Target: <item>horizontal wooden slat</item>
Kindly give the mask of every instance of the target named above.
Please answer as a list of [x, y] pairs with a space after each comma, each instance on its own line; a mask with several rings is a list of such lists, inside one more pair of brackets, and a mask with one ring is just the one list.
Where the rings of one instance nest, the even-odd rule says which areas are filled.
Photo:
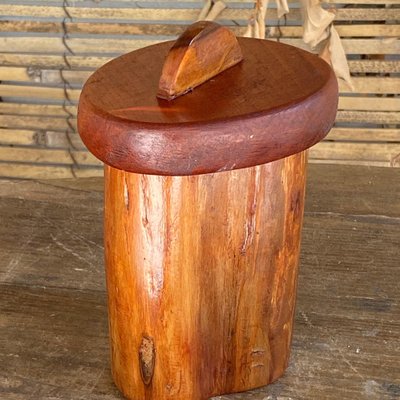
[[70, 151], [62, 149], [48, 149], [24, 147], [10, 147], [0, 146], [0, 161], [11, 162], [37, 163], [41, 164], [72, 165], [76, 163], [80, 165], [95, 166], [102, 166], [102, 162], [95, 158], [92, 154], [87, 151], [75, 150]]
[[83, 84], [92, 72], [86, 71], [60, 70], [56, 69], [43, 69], [31, 67], [0, 67], [0, 81], [12, 81], [31, 82], [47, 84], [60, 84], [67, 82], [70, 84]]
[[38, 129], [34, 130], [22, 129], [18, 129], [0, 128], [0, 145], [7, 145], [24, 146], [28, 145], [33, 146], [41, 146], [43, 147], [69, 149], [71, 147], [75, 150], [86, 150], [85, 146], [77, 133], [68, 133], [64, 131], [58, 131], [42, 130]]
[[0, 102], [0, 114], [26, 115], [45, 116], [54, 116], [67, 117], [70, 113], [76, 116], [77, 110], [77, 106], [66, 106], [47, 104], [36, 104], [16, 103], [12, 103]]
[[[25, 98], [48, 99], [61, 100], [65, 99], [65, 93], [63, 88], [45, 87], [24, 86], [14, 85], [0, 84], [0, 96], [5, 97], [18, 97]], [[74, 101], [78, 101], [79, 97], [80, 91], [79, 89], [66, 89], [69, 99]]]
[[[400, 111], [400, 97], [376, 97], [354, 96], [349, 97], [345, 96], [339, 96], [339, 110], [379, 111]], [[66, 117], [71, 114], [76, 116], [77, 110], [77, 106], [66, 106], [43, 104], [8, 103], [4, 102], [0, 102], [0, 114], [26, 115], [47, 116], [57, 116]]]
[[[373, 141], [395, 141], [400, 142], [400, 129], [393, 129], [361, 128], [344, 128], [336, 127], [332, 129], [327, 138], [331, 140]], [[85, 148], [78, 134], [70, 134], [68, 139], [65, 138], [65, 132], [44, 130], [41, 132], [47, 140], [47, 144], [57, 147], [62, 147], [70, 140], [75, 148]], [[10, 128], [6, 129], [0, 129], [3, 143], [28, 144], [39, 130], [14, 130]], [[31, 109], [32, 105], [14, 104], [0, 103], [0, 110], [9, 109], [19, 105], [19, 112], [28, 114], [29, 112], [36, 113], [36, 108]], [[12, 115], [7, 118], [10, 119], [13, 125], [17, 121]], [[42, 105], [38, 107], [42, 110]], [[21, 140], [16, 138], [21, 136]], [[39, 120], [43, 120], [42, 116]]]
[[[12, 129], [4, 128], [0, 128], [0, 144], [28, 145], [33, 145], [42, 144], [50, 147], [59, 148], [68, 148], [71, 144], [76, 149], [86, 149], [77, 133], [70, 133], [67, 138], [66, 132], [43, 130]], [[396, 129], [360, 128], [348, 128], [336, 127], [331, 130], [326, 139], [328, 140], [349, 141], [358, 141], [389, 142], [391, 141], [400, 142], [400, 129]]]
[[98, 166], [102, 166], [103, 164], [102, 162], [93, 156], [90, 152], [86, 151], [82, 151], [78, 150], [73, 152], [73, 156], [75, 160], [79, 165]]
[[27, 179], [44, 179], [73, 178], [72, 168], [69, 166], [53, 166], [31, 165], [17, 163], [7, 162], [0, 162], [0, 177], [12, 178]]
[[400, 61], [390, 60], [348, 60], [349, 69], [353, 73], [400, 73]]
[[364, 127], [360, 128], [348, 128], [334, 127], [329, 133], [326, 140], [351, 141], [371, 141], [375, 142], [384, 141], [389, 142], [391, 141], [400, 142], [400, 129], [388, 129], [368, 128]]
[[[66, 7], [67, 12], [73, 18], [78, 19], [88, 19], [127, 20], [170, 20], [191, 21], [196, 20], [201, 8], [171, 9], [160, 8], [155, 10], [154, 8], [120, 8], [98, 7], [89, 8], [87, 7]], [[0, 5], [0, 14], [5, 16], [28, 17], [41, 17], [62, 18], [67, 15], [62, 7], [46, 6], [5, 5]], [[245, 19], [249, 17], [252, 12], [252, 9], [225, 9], [221, 17], [225, 19]], [[272, 15], [273, 10], [270, 10], [269, 17], [276, 17], [276, 12]]]
[[[48, 33], [59, 34], [64, 32], [64, 28], [70, 34], [91, 34], [114, 35], [156, 35], [171, 36], [171, 39], [182, 33], [186, 28], [187, 24], [145, 24], [94, 22], [66, 22], [64, 25], [60, 22], [37, 21], [27, 20], [15, 20], [9, 21], [5, 20], [0, 22], [0, 32], [19, 32]], [[395, 37], [400, 36], [400, 25], [373, 24], [349, 25], [340, 25], [336, 24], [335, 27], [341, 37], [378, 37], [376, 36]], [[279, 26], [279, 29], [269, 26], [268, 25], [267, 36], [301, 37], [303, 32], [302, 26]], [[230, 26], [230, 28], [236, 35], [242, 36], [248, 27], [244, 26]]]
[[37, 132], [33, 130], [15, 130], [0, 128], [0, 145], [6, 145], [13, 144], [22, 145], [37, 145], [38, 140], [37, 137]]
[[[367, 165], [376, 164], [382, 165], [400, 166], [397, 158], [400, 154], [400, 144], [353, 143], [327, 142], [322, 142], [314, 146], [310, 151], [310, 161], [335, 162], [354, 163], [355, 154], [358, 154], [358, 164], [363, 163]], [[10, 148], [0, 147], [0, 176], [28, 177], [29, 174], [45, 173], [49, 173], [51, 170], [46, 170], [41, 166], [16, 163], [19, 162], [34, 162], [56, 164], [64, 164], [72, 167], [73, 163], [67, 151], [59, 150], [49, 150], [18, 148]], [[96, 160], [92, 160], [90, 154], [86, 152], [74, 152], [74, 158], [84, 162], [90, 166], [92, 162], [92, 167], [99, 167], [91, 170], [81, 170], [81, 175], [89, 176], [94, 172], [101, 176], [101, 163]], [[65, 172], [69, 169], [56, 166], [51, 166], [53, 173], [65, 174], [65, 178], [71, 172]], [[13, 155], [12, 161], [6, 161]], [[75, 176], [77, 170], [75, 166], [74, 170]]]
[[[47, 69], [16, 67], [0, 67], [0, 81], [31, 82], [55, 85], [61, 85], [65, 81], [72, 84], [78, 84], [82, 85], [90, 75], [91, 71], [64, 71]], [[355, 86], [355, 92], [366, 93], [389, 93], [394, 90], [397, 94], [400, 90], [400, 81], [398, 78], [380, 77], [356, 77], [352, 79]], [[349, 92], [349, 88], [345, 85], [342, 85], [340, 89], [344, 92]]]
[[79, 167], [73, 166], [72, 169], [74, 176], [74, 177], [78, 178], [97, 177], [103, 177], [104, 173], [103, 171], [103, 167]]
[[[86, 167], [80, 168], [69, 166], [34, 165], [32, 165], [18, 163], [0, 162], [0, 177], [8, 178], [27, 179], [58, 179], [79, 177], [103, 177], [103, 168]], [[362, 161], [346, 160], [314, 159], [310, 156], [309, 161], [311, 163], [317, 163], [357, 165], [384, 167], [390, 166], [390, 162], [386, 161]], [[396, 164], [392, 167], [399, 167], [399, 164]]]
[[[72, 7], [70, 6], [65, 8], [70, 17], [77, 19], [138, 20], [170, 20], [191, 21], [196, 20], [199, 14], [200, 8], [181, 8], [177, 9], [153, 8], [132, 8], [86, 7]], [[344, 20], [361, 21], [386, 20], [396, 20], [400, 19], [400, 10], [395, 8], [336, 8], [336, 20], [340, 21]], [[4, 16], [27, 17], [40, 17], [63, 18], [67, 15], [62, 7], [47, 6], [13, 5], [2, 4], [0, 7], [0, 14]], [[233, 20], [241, 20], [248, 19], [254, 11], [250, 8], [242, 9], [234, 8], [227, 8], [220, 14], [220, 19]], [[288, 16], [288, 20], [300, 20], [300, 10], [292, 8]], [[271, 19], [276, 18], [276, 10], [270, 9], [267, 12], [267, 19]]]
[[[65, 41], [71, 50], [76, 54], [86, 53], [95, 54], [120, 54], [160, 42], [160, 40], [122, 39], [70, 38]], [[25, 37], [0, 37], [0, 52], [22, 52], [59, 53], [68, 52], [61, 37], [43, 37], [27, 36]], [[347, 54], [396, 54], [400, 52], [400, 41], [396, 38], [389, 38], [385, 39], [342, 39], [343, 46]], [[309, 49], [307, 45], [300, 39], [293, 39], [281, 38], [281, 42], [302, 48]]]
[[[160, 40], [121, 39], [71, 38], [66, 40], [67, 45], [74, 53], [113, 54], [120, 54], [154, 44], [160, 42]], [[0, 52], [22, 52], [55, 53], [61, 53], [68, 52], [61, 37], [36, 37], [32, 36], [22, 37], [11, 37], [0, 37]]]
[[58, 179], [62, 178], [99, 177], [103, 177], [103, 168], [99, 167], [60, 166], [46, 165], [31, 165], [20, 163], [0, 162], [0, 177], [8, 178], [29, 179]]
[[47, 68], [59, 68], [66, 67], [66, 61], [72, 69], [85, 69], [94, 70], [112, 59], [110, 56], [81, 56], [37, 54], [23, 54], [0, 52], [0, 57], [3, 66], [20, 66], [18, 65], [27, 66], [31, 66]]
[[68, 151], [66, 150], [50, 149], [52, 150], [43, 149], [16, 147], [0, 147], [0, 161], [17, 162], [42, 163], [55, 164], [65, 164], [69, 165], [74, 163]]
[[[152, 2], [154, 8], [159, 8], [168, 4], [179, 4], [179, 7], [184, 8], [192, 6], [194, 4], [200, 8], [203, 4], [203, 0], [157, 0], [157, 1]], [[350, 4], [366, 4], [377, 5], [398, 4], [398, 0], [352, 0]], [[48, 4], [62, 6], [63, 2], [62, 0], [24, 0], [22, 3], [32, 5], [39, 5]], [[246, 6], [248, 7], [254, 5], [254, 0], [224, 0], [228, 6]], [[97, 5], [105, 4], [111, 0], [74, 0], [69, 5], [78, 5], [92, 2]], [[136, 1], [134, 0], [118, 0], [117, 3], [130, 5], [132, 3], [140, 7], [144, 7], [149, 6], [147, 0]], [[345, 0], [323, 0], [322, 3], [327, 4], [348, 4]], [[3, 4], [14, 4], [17, 2], [13, 0], [3, 0]], [[288, 0], [289, 4], [293, 3], [297, 4], [299, 0]], [[274, 4], [268, 5], [273, 8]]]
[[376, 97], [354, 96], [350, 97], [344, 96], [340, 96], [338, 108], [341, 110], [380, 111], [396, 111], [400, 112], [400, 97]]
[[315, 164], [326, 164], [349, 165], [367, 166], [374, 167], [395, 167], [399, 168], [400, 164], [396, 163], [392, 163], [389, 161], [374, 161], [368, 160], [370, 161], [356, 160], [346, 160], [328, 159], [330, 158], [325, 159], [321, 159], [309, 157], [308, 162]]
[[[36, 145], [40, 144], [54, 148], [67, 148], [72, 145], [74, 149], [84, 150], [85, 147], [77, 133], [68, 135], [64, 132], [49, 131], [27, 130], [6, 129], [0, 128], [0, 144], [27, 145]], [[391, 141], [400, 142], [400, 129], [354, 128], [333, 128], [330, 132], [326, 139], [328, 140], [349, 141], [356, 141], [389, 142]]]
[[389, 38], [385, 39], [342, 39], [341, 41], [346, 54], [398, 54], [400, 51], [400, 40], [397, 38]]
[[[374, 93], [382, 94], [385, 93], [389, 94], [391, 93], [395, 94], [399, 93], [400, 83], [400, 78], [394, 77], [353, 77], [352, 80], [354, 87], [354, 93], [363, 93], [367, 94]], [[342, 81], [339, 81], [339, 86], [340, 92], [345, 93], [352, 93], [351, 89]]]
[[[33, 66], [40, 68], [61, 68], [66, 66], [63, 55], [16, 54], [0, 52], [0, 57], [3, 66]], [[400, 61], [390, 60], [349, 60], [349, 66], [351, 71], [357, 73], [400, 73]], [[67, 55], [65, 58], [72, 69], [81, 69], [94, 70], [109, 61], [112, 57], [104, 56], [72, 56]]]
[[[50, 117], [45, 116], [39, 117], [41, 116], [4, 115], [0, 115], [0, 128], [26, 129], [45, 130], [66, 131], [70, 129], [66, 118]], [[70, 122], [76, 131], [76, 120], [72, 118]]]
[[[357, 142], [359, 143], [341, 142], [321, 142], [310, 149], [310, 157], [315, 159], [346, 160], [375, 161], [384, 161], [393, 165], [399, 163], [400, 160], [400, 143], [365, 143]], [[396, 161], [397, 157], [399, 160]]]
[[358, 123], [371, 124], [400, 124], [400, 112], [372, 111], [337, 111], [336, 122]]
[[[26, 99], [31, 98], [51, 100], [65, 100], [65, 93], [64, 88], [51, 87], [26, 86], [11, 84], [0, 84], [0, 97], [24, 98]], [[391, 93], [395, 94], [399, 92], [400, 82], [400, 78], [384, 77], [358, 77], [352, 79], [356, 93], [375, 93], [380, 94]], [[65, 89], [69, 97], [73, 101], [78, 101], [80, 92], [80, 89]], [[341, 93], [352, 93], [350, 88], [343, 82], [339, 82], [339, 85]]]

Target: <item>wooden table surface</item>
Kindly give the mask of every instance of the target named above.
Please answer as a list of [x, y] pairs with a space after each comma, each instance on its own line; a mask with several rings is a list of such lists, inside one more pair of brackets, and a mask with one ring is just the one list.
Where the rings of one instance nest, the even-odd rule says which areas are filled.
[[[318, 165], [310, 165], [304, 226], [298, 297], [291, 362], [286, 374], [276, 383], [265, 388], [241, 394], [220, 397], [220, 399], [284, 400], [294, 399], [311, 400], [400, 399], [400, 169]], [[112, 384], [109, 367], [106, 299], [103, 264], [102, 227], [102, 179], [91, 179], [39, 181], [0, 181], [0, 400], [35, 399], [47, 400], [82, 399], [106, 400], [122, 398]]]

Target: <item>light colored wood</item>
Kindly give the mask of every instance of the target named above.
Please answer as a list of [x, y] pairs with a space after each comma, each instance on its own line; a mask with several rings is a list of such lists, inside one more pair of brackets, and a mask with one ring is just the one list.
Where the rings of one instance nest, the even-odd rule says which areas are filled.
[[37, 145], [38, 141], [37, 137], [38, 133], [33, 130], [15, 130], [0, 128], [0, 145], [14, 144], [23, 145]]
[[[62, 100], [65, 98], [65, 93], [63, 88], [51, 87], [37, 87], [31, 86], [29, 87], [9, 84], [0, 84], [0, 96], [7, 97], [13, 97], [32, 98]], [[390, 77], [356, 77], [351, 80], [357, 93], [373, 93], [382, 94], [391, 93], [396, 94], [400, 85], [400, 78]], [[76, 101], [79, 99], [80, 89], [66, 89], [68, 95], [71, 100]], [[339, 88], [341, 93], [353, 93], [349, 87], [343, 82], [339, 80]]]
[[388, 60], [348, 60], [349, 67], [351, 72], [356, 73], [400, 73], [400, 61]]
[[344, 142], [321, 142], [310, 149], [310, 159], [329, 160], [358, 160], [366, 162], [371, 161], [382, 161], [391, 166], [398, 166], [400, 161], [400, 143], [364, 143], [360, 142], [356, 143]]
[[354, 166], [373, 167], [400, 168], [398, 164], [393, 165], [388, 161], [375, 161], [367, 160], [369, 161], [357, 160], [340, 160], [327, 158], [325, 159], [314, 159], [310, 158], [309, 161], [310, 164], [329, 165]]
[[64, 150], [52, 149], [51, 150], [43, 149], [20, 147], [0, 147], [0, 160], [8, 162], [23, 162], [27, 163], [29, 162], [57, 164], [74, 164], [68, 151]]
[[[32, 82], [39, 81], [43, 83], [62, 84], [63, 80], [61, 74], [68, 82], [82, 85], [92, 73], [88, 71], [64, 71], [45, 69], [36, 69], [38, 77], [28, 72], [32, 70], [22, 67], [0, 67], [0, 80], [7, 81], [13, 81]], [[353, 97], [345, 97], [341, 96], [339, 104], [339, 108], [343, 109], [387, 111], [396, 111], [400, 110], [400, 99], [396, 98], [389, 98]], [[364, 92], [368, 93], [369, 88], [371, 92], [374, 90], [380, 93], [388, 92], [393, 89], [393, 85], [400, 84], [398, 79], [394, 81], [391, 78], [388, 82], [386, 77], [362, 77], [360, 78], [354, 78], [353, 81], [359, 93]], [[65, 111], [58, 106], [44, 105], [31, 105], [29, 110], [26, 105], [27, 114], [32, 114], [35, 108], [39, 114], [66, 115]], [[4, 103], [0, 103], [0, 112], [4, 109], [6, 113], [21, 113], [19, 104], [15, 104], [15, 112], [12, 105], [8, 106]], [[61, 89], [55, 91], [51, 88], [49, 91], [49, 98], [60, 98]], [[345, 84], [341, 82], [341, 91], [353, 94]], [[76, 106], [66, 106], [69, 112], [76, 114]], [[78, 94], [73, 94], [75, 100], [79, 96], [79, 92], [75, 92]], [[58, 93], [55, 97], [53, 93]]]
[[31, 165], [27, 166], [26, 164], [7, 162], [0, 162], [0, 177], [14, 178], [25, 179], [44, 179], [73, 178], [74, 176], [72, 172], [70, 167], [60, 166], [51, 166]]
[[75, 160], [78, 164], [86, 165], [91, 166], [96, 166], [98, 167], [103, 166], [103, 162], [98, 159], [95, 157], [89, 152], [85, 150], [86, 151], [81, 151], [77, 150], [79, 151], [73, 151], [72, 153]]
[[392, 141], [396, 142], [400, 142], [400, 129], [385, 129], [360, 127], [356, 128], [354, 127], [344, 128], [340, 127], [336, 127], [331, 130], [326, 139], [329, 140], [333, 140], [360, 141], [369, 141], [380, 142], [378, 141], [388, 142]]
[[0, 52], [0, 57], [4, 66], [6, 65], [11, 66], [19, 65], [28, 66], [35, 65], [36, 67], [47, 68], [67, 68], [67, 62], [73, 68], [94, 70], [112, 59], [112, 56], [92, 56], [88, 55], [84, 56], [76, 55], [78, 56], [68, 55], [59, 55], [37, 54], [23, 54]]
[[[171, 36], [171, 40], [177, 35], [182, 33], [186, 26], [181, 24], [155, 24], [116, 23], [105, 21], [101, 22], [65, 22], [65, 28], [69, 34], [94, 34], [117, 35], [163, 35]], [[375, 24], [366, 24], [356, 25], [335, 25], [335, 27], [341, 37], [372, 37], [376, 36], [397, 37], [400, 35], [400, 25]], [[63, 26], [61, 22], [34, 21], [32, 20], [13, 20], [11, 21], [0, 21], [0, 31], [5, 32], [30, 32], [53, 33], [63, 33]], [[280, 26], [278, 30], [276, 27], [270, 27], [267, 31], [267, 37], [281, 36], [286, 37], [302, 37], [303, 28], [300, 26]], [[246, 32], [247, 26], [230, 26], [230, 28], [236, 35], [241, 36]]]
[[[192, 21], [196, 20], [201, 8], [181, 8], [177, 9], [157, 8], [119, 8], [95, 7], [91, 8], [85, 7], [66, 7], [68, 14], [73, 18], [115, 19], [120, 20], [169, 20]], [[336, 21], [351, 20], [355, 21], [388, 20], [400, 20], [400, 10], [393, 8], [365, 8], [338, 8], [336, 11]], [[16, 5], [4, 4], [0, 6], [0, 14], [7, 16], [24, 17], [43, 17], [62, 18], [66, 15], [63, 7], [45, 6], [38, 6]], [[219, 19], [236, 20], [246, 20], [252, 15], [253, 11], [251, 8], [240, 9], [232, 8], [227, 8], [220, 13]], [[288, 16], [288, 20], [300, 20], [300, 9], [292, 9]], [[276, 19], [276, 10], [268, 9], [266, 15], [267, 19]]]
[[53, 148], [62, 148], [67, 149], [72, 146], [75, 149], [82, 150], [86, 150], [78, 134], [68, 134], [65, 132], [39, 130], [18, 129], [0, 128], [0, 145], [29, 146], [39, 146]]
[[[76, 54], [89, 53], [98, 55], [105, 54], [117, 55], [155, 44], [163, 41], [149, 39], [145, 40], [139, 39], [127, 39], [69, 38], [66, 41], [70, 49]], [[66, 49], [62, 39], [57, 37], [21, 37], [0, 37], [0, 52], [7, 52], [11, 48], [16, 52], [64, 53]], [[400, 41], [396, 38], [391, 38], [387, 39], [342, 39], [343, 46], [347, 54], [396, 54], [400, 51]], [[318, 53], [318, 49], [314, 50], [310, 49], [300, 38], [282, 38], [279, 42], [291, 45]], [[277, 40], [275, 37], [269, 40]]]
[[97, 159], [90, 153], [88, 151], [74, 150], [54, 149], [22, 147], [12, 147], [0, 146], [0, 160], [7, 162], [42, 163], [40, 164], [72, 165], [76, 163], [87, 166], [96, 167], [102, 166], [102, 162]]
[[44, 69], [32, 67], [10, 67], [0, 66], [0, 81], [16, 81], [31, 82], [47, 84], [62, 84], [64, 81], [71, 85], [76, 84], [80, 84], [86, 80], [90, 76], [91, 72], [89, 71], [79, 71], [55, 69]]
[[65, 117], [69, 115], [69, 114], [76, 115], [77, 111], [77, 106], [73, 105], [67, 105], [63, 106], [51, 104], [41, 104], [19, 103], [12, 103], [0, 102], [0, 114], [23, 115], [48, 116], [54, 116]]
[[354, 110], [377, 111], [400, 111], [400, 98], [390, 97], [371, 97], [359, 96], [355, 97], [339, 96], [339, 104], [338, 106], [339, 110]]
[[[0, 57], [4, 66], [13, 66], [17, 65], [28, 66], [34, 65], [40, 68], [61, 68], [66, 66], [63, 56], [59, 55], [37, 54], [0, 53]], [[400, 72], [400, 61], [390, 60], [349, 60], [349, 67], [352, 72], [358, 72], [389, 73], [396, 73]], [[103, 56], [78, 56], [66, 55], [66, 58], [73, 69], [84, 69], [93, 70], [101, 66], [112, 59], [111, 57]]]
[[[78, 38], [70, 38], [66, 40], [69, 47], [74, 53], [113, 54], [120, 54], [161, 42], [161, 40], [118, 39]], [[65, 45], [61, 37], [35, 37], [31, 36], [23, 37], [0, 37], [0, 52], [8, 52], [11, 48], [15, 52], [27, 52], [50, 53], [64, 53], [66, 50]]]
[[100, 177], [102, 178], [104, 174], [102, 166], [97, 168], [84, 166], [85, 167], [79, 167], [73, 166], [72, 169], [74, 177], [79, 178], [86, 178], [91, 177], [89, 178], [96, 177]]
[[[0, 113], [4, 114], [21, 115], [54, 116], [66, 117], [70, 115], [76, 116], [77, 112], [77, 106], [74, 105], [62, 107], [60, 105], [42, 104], [6, 103], [0, 101]], [[376, 111], [400, 111], [400, 99], [392, 97], [376, 97], [354, 96], [339, 96], [339, 110], [353, 110]]]
[[65, 95], [65, 91], [67, 92], [69, 99], [74, 101], [78, 101], [79, 97], [80, 91], [79, 89], [66, 89], [54, 87], [23, 86], [8, 84], [0, 84], [0, 97], [17, 97], [28, 98], [47, 99], [64, 100], [66, 96]]
[[338, 111], [336, 118], [336, 122], [350, 122], [354, 123], [357, 122], [369, 124], [400, 124], [400, 112], [390, 112], [382, 111], [384, 112], [376, 111], [342, 111]]
[[341, 93], [360, 93], [366, 94], [375, 93], [381, 94], [390, 93], [396, 94], [399, 92], [400, 82], [400, 78], [396, 77], [353, 77], [352, 82], [355, 88], [353, 92], [351, 90], [343, 81], [339, 80], [339, 89]]
[[15, 115], [0, 115], [0, 126], [5, 128], [34, 129], [64, 131], [64, 132], [71, 129], [71, 126], [76, 132], [76, 119], [72, 119], [68, 122], [66, 118], [43, 116], [30, 116], [20, 115], [16, 117]]
[[[170, 9], [160, 8], [156, 9], [152, 8], [119, 8], [95, 7], [91, 8], [85, 7], [66, 7], [67, 11], [72, 18], [84, 18], [128, 20], [169, 20], [192, 21], [196, 20], [201, 8], [176, 9]], [[44, 17], [61, 18], [66, 15], [62, 7], [46, 6], [5, 5], [0, 5], [0, 13], [3, 15], [21, 17], [21, 16], [30, 17]], [[225, 9], [221, 14], [220, 19], [237, 19], [242, 20], [251, 16], [252, 9]], [[269, 9], [268, 16], [275, 18], [277, 14], [272, 15], [273, 11]]]
[[241, 391], [263, 385], [278, 378], [287, 366], [292, 329], [303, 206], [306, 158], [304, 152], [293, 156], [261, 166], [221, 173], [182, 177], [167, 177], [133, 174], [107, 167], [105, 171], [105, 251], [109, 307], [112, 371], [115, 382], [127, 398], [205, 400], [213, 395]]
[[99, 177], [103, 177], [103, 168], [85, 167], [87, 166], [80, 167], [65, 165], [31, 165], [9, 162], [0, 162], [0, 177], [5, 177], [13, 179], [61, 179], [76, 178]]

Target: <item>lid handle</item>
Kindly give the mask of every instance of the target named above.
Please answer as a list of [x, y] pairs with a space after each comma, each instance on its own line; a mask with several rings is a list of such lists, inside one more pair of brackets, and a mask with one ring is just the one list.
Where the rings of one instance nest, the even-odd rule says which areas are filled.
[[214, 22], [208, 21], [199, 21], [189, 26], [177, 40], [168, 53], [163, 67], [158, 89], [157, 97], [164, 99], [171, 100], [186, 93], [225, 70], [239, 63], [243, 58], [239, 44], [236, 37], [232, 31]]

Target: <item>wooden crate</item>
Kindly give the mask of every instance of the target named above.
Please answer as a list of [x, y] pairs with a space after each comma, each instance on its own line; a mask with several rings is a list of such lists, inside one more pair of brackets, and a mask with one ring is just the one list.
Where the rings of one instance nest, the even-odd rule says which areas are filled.
[[[161, 41], [173, 39], [198, 17], [203, 2], [191, 0], [176, 1], [88, 0], [2, 0], [0, 7], [0, 72], [0, 176], [23, 178], [90, 176], [102, 174], [101, 163], [87, 152], [76, 131], [76, 106], [81, 86], [93, 70], [117, 55]], [[400, 163], [400, 43], [400, 9], [397, 0], [355, 0], [350, 4], [337, 0], [332, 0], [325, 6], [336, 10], [335, 25], [341, 37], [347, 55], [355, 89], [354, 93], [344, 84], [340, 83], [339, 110], [335, 126], [325, 140], [311, 149], [310, 158], [312, 162], [353, 164], [399, 167]], [[267, 13], [268, 36], [270, 40], [277, 40], [303, 48], [301, 18], [298, 3], [290, 3], [291, 11], [286, 20], [277, 20], [275, 8], [270, 8]], [[247, 20], [252, 13], [253, 2], [249, 0], [226, 1], [227, 6], [217, 21], [230, 26], [239, 36], [245, 32]]]

